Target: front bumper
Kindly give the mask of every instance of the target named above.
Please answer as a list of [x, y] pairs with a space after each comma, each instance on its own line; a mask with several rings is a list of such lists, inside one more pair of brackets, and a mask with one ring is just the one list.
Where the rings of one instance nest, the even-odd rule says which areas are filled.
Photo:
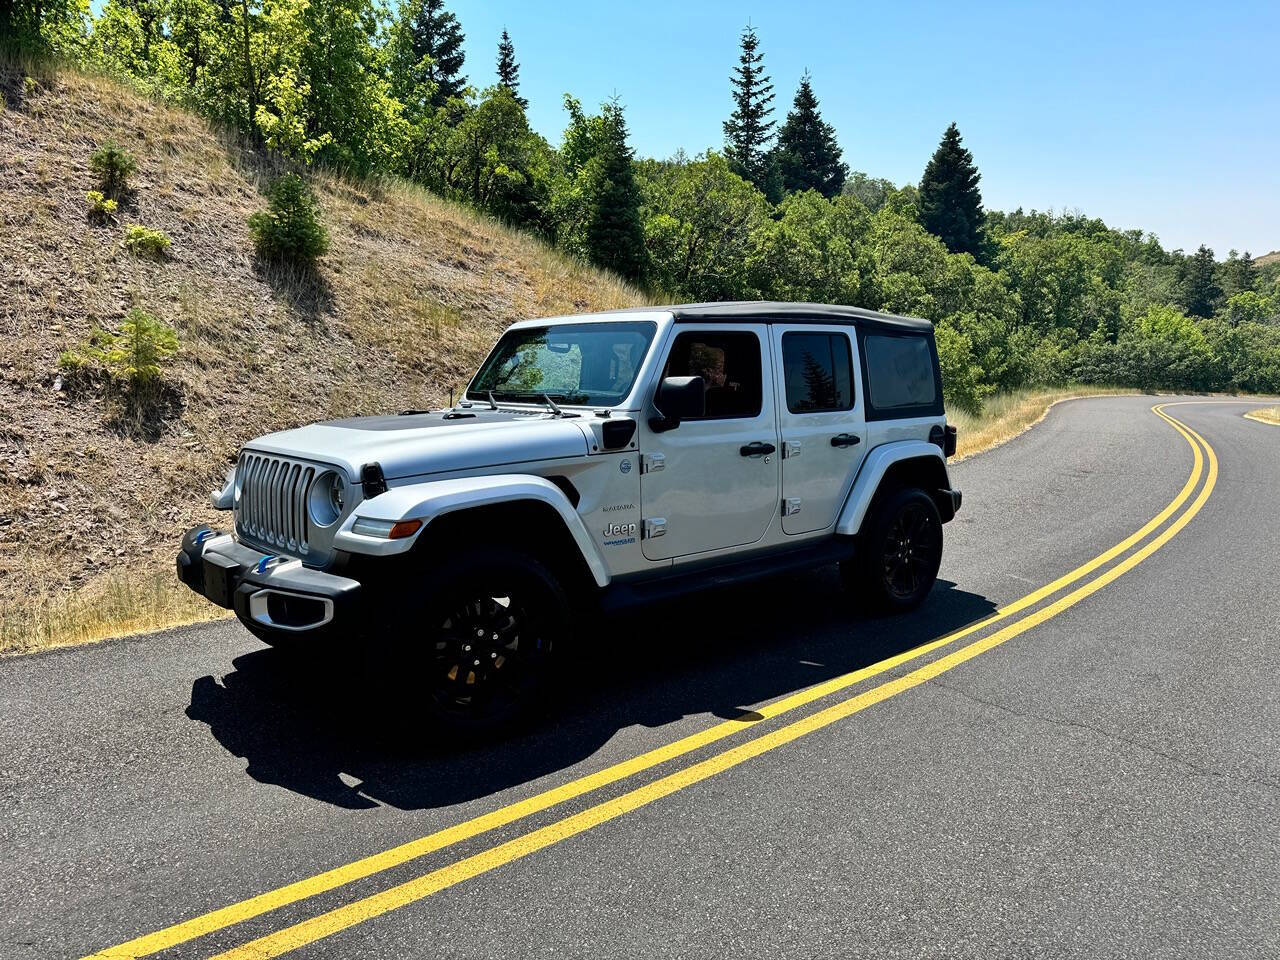
[[178, 580], [215, 604], [234, 611], [249, 628], [264, 638], [303, 634], [310, 636], [332, 633], [359, 622], [364, 592], [360, 581], [303, 566], [300, 560], [268, 555], [239, 543], [228, 533], [201, 526], [186, 532], [176, 562]]

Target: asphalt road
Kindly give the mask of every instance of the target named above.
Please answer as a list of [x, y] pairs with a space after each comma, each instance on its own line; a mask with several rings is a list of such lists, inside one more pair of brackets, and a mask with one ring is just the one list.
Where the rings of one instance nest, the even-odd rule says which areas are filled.
[[[1032, 432], [952, 469], [966, 500], [948, 535], [941, 582], [922, 611], [890, 620], [859, 619], [828, 572], [713, 594], [595, 629], [599, 652], [574, 673], [558, 718], [508, 743], [465, 750], [406, 738], [369, 679], [322, 670], [304, 672], [231, 622], [0, 661], [0, 958], [81, 957], [162, 930], [161, 937], [110, 955], [209, 956], [249, 944], [239, 956], [354, 957], [1280, 957], [1280, 481], [1280, 428], [1241, 418], [1248, 403], [1173, 405], [1165, 410], [1205, 438], [1203, 451], [1151, 411], [1153, 398], [1103, 398], [1061, 404]], [[1006, 607], [1119, 544], [1147, 524], [1146, 535], [1011, 614]], [[172, 929], [232, 904], [233, 912]], [[911, 653], [964, 627], [965, 636]]]

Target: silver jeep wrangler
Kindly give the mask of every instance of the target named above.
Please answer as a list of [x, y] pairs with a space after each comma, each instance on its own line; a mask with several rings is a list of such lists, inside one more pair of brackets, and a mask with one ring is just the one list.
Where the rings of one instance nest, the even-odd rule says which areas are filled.
[[843, 306], [749, 302], [644, 308], [516, 323], [504, 333], [455, 407], [339, 420], [271, 434], [247, 443], [213, 503], [234, 516], [229, 533], [201, 527], [186, 532], [177, 562], [179, 579], [215, 603], [234, 610], [248, 629], [270, 644], [312, 647], [327, 639], [385, 649], [399, 659], [393, 675], [412, 676], [431, 719], [460, 729], [494, 728], [533, 706], [582, 609], [614, 609], [711, 585], [834, 562], [866, 606], [883, 611], [906, 611], [926, 598], [940, 566], [943, 524], [952, 519], [962, 498], [950, 485], [944, 459], [955, 451], [955, 430], [946, 424], [932, 324]]

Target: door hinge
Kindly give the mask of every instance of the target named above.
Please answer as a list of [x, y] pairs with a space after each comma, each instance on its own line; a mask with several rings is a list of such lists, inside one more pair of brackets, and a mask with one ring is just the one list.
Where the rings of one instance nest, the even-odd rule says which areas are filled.
[[653, 539], [664, 536], [667, 531], [667, 522], [665, 518], [652, 518], [643, 520], [643, 535], [644, 539]]
[[665, 454], [661, 453], [651, 453], [647, 454], [642, 454], [640, 458], [640, 471], [642, 474], [647, 473], [659, 472], [665, 469]]
[[782, 514], [784, 517], [793, 516], [801, 512], [801, 498], [785, 498], [782, 503]]
[[783, 441], [782, 454], [784, 459], [792, 459], [801, 456], [801, 443], [798, 441]]

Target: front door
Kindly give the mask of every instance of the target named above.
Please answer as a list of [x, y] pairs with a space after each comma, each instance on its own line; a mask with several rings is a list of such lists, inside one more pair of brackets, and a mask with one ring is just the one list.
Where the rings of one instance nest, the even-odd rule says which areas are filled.
[[857, 344], [852, 329], [828, 325], [776, 324], [773, 329], [782, 460], [782, 526], [788, 536], [829, 528], [835, 521], [868, 448], [864, 409], [859, 402]]
[[704, 417], [684, 420], [674, 429], [654, 433], [645, 422], [641, 427], [642, 474], [641, 491], [644, 528], [643, 553], [650, 560], [668, 559], [753, 543], [762, 538], [779, 510], [779, 464], [770, 343], [767, 324], [701, 327], [678, 326], [661, 376], [701, 376], [704, 381], [706, 408]]

